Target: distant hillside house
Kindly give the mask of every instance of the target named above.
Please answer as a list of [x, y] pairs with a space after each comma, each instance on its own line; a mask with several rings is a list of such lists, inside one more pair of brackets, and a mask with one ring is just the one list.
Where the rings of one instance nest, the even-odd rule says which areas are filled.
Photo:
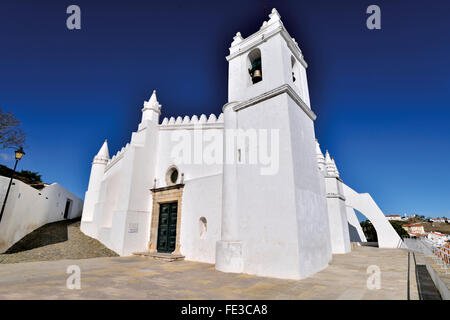
[[439, 222], [444, 223], [448, 221], [449, 220], [445, 217], [440, 217], [442, 218], [431, 218], [430, 220], [433, 222]]
[[442, 245], [442, 246], [446, 244], [447, 240], [448, 242], [450, 236], [439, 232], [430, 232], [427, 236], [427, 238], [437, 244]]
[[402, 221], [402, 219], [400, 215], [389, 215], [385, 217], [389, 220], [399, 221]]
[[423, 224], [417, 223], [413, 224], [406, 224], [402, 226], [410, 235], [416, 236], [416, 234], [424, 234], [425, 232]]

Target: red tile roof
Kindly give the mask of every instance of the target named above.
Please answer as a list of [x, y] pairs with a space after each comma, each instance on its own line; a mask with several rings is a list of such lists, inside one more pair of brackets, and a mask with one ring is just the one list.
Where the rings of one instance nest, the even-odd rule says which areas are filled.
[[409, 234], [411, 235], [418, 236], [426, 236], [426, 234], [418, 233], [414, 233], [410, 232]]
[[419, 223], [415, 223], [411, 224], [407, 224], [403, 225], [403, 227], [416, 226], [423, 226], [423, 224]]

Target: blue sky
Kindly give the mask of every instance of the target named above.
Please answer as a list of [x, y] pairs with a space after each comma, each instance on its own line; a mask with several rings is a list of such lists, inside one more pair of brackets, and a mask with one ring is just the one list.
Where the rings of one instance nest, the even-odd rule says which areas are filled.
[[[270, 1], [266, 0], [244, 1], [91, 1], [3, 0], [0, 4], [0, 109], [13, 112], [22, 122], [27, 135], [26, 154], [18, 168], [41, 172], [46, 182], [58, 182], [82, 198], [88, 184], [91, 160], [107, 137], [111, 155], [128, 142], [140, 119], [143, 102], [156, 88], [164, 116], [220, 113], [222, 105], [227, 102], [227, 63], [225, 59], [233, 36], [238, 30], [245, 37], [257, 31], [273, 7], [277, 8], [288, 31], [297, 41], [309, 65], [308, 72], [312, 108], [318, 116], [315, 124], [316, 134], [323, 150], [328, 149], [334, 158], [346, 184], [361, 192], [370, 192], [385, 214], [416, 213], [431, 216], [450, 215], [450, 172], [447, 168], [450, 157], [450, 109], [450, 44], [448, 32], [450, 28], [450, 3], [446, 1], [367, 1]], [[66, 8], [73, 3], [79, 5], [82, 13], [81, 30], [71, 31], [66, 28]], [[365, 9], [373, 3], [381, 7], [381, 30], [367, 30]], [[12, 166], [5, 158], [13, 150], [0, 150], [0, 163]]]

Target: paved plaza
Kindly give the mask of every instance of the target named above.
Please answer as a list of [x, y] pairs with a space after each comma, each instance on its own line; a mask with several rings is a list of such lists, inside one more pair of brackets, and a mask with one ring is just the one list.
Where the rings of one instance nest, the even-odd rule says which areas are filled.
[[[238, 274], [223, 273], [215, 270], [214, 265], [187, 261], [167, 262], [141, 257], [108, 257], [77, 260], [66, 260], [9, 264], [0, 265], [0, 299], [334, 299], [407, 299], [408, 252], [400, 249], [382, 249], [367, 247], [359, 247], [345, 255], [334, 255], [333, 260], [328, 268], [306, 279], [298, 281], [269, 278]], [[69, 265], [78, 265], [81, 270], [81, 289], [67, 289], [66, 282], [69, 276], [66, 272]], [[369, 276], [366, 269], [371, 265], [379, 266], [381, 273], [381, 289], [370, 290], [366, 287]], [[410, 289], [411, 299], [418, 299], [414, 263], [410, 264]]]

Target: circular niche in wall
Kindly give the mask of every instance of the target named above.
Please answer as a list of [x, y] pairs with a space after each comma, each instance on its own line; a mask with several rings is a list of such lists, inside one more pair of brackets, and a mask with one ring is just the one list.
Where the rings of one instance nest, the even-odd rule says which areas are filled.
[[167, 170], [166, 177], [166, 181], [167, 185], [173, 185], [177, 183], [179, 176], [179, 172], [177, 168], [178, 167], [172, 166]]

